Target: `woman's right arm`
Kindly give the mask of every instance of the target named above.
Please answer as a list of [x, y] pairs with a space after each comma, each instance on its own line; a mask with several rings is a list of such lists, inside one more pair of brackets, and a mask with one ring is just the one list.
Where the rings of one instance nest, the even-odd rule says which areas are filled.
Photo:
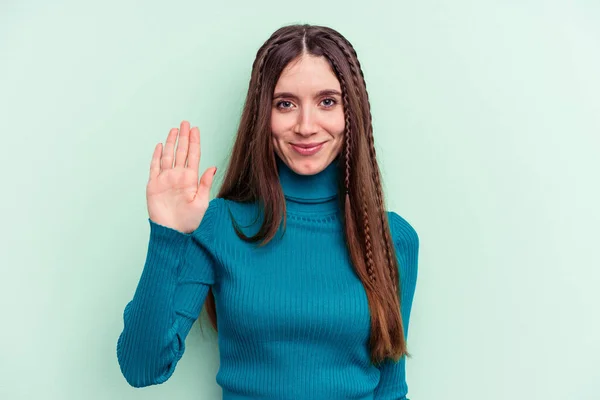
[[122, 372], [130, 386], [141, 387], [163, 383], [171, 376], [185, 349], [185, 339], [200, 312], [210, 287], [215, 281], [215, 258], [211, 255], [212, 242], [215, 238], [214, 227], [220, 199], [209, 200], [209, 194], [216, 168], [208, 168], [198, 181], [198, 171], [200, 159], [200, 133], [197, 127], [190, 128], [189, 122], [183, 120], [179, 129], [174, 128], [169, 131], [164, 149], [162, 143], [156, 145], [153, 153], [146, 193], [150, 227], [150, 235], [145, 264], [133, 298], [126, 306], [123, 314], [124, 328], [117, 341], [117, 357]]
[[151, 231], [145, 264], [132, 300], [126, 306], [123, 314], [124, 328], [117, 341], [117, 356], [121, 371], [128, 383], [134, 387], [143, 387], [163, 383], [171, 376], [185, 349], [185, 340], [193, 324], [199, 315], [210, 287], [215, 281], [215, 260], [210, 250], [214, 239], [214, 221], [219, 199], [213, 199], [209, 206], [199, 228], [190, 235], [156, 223], [149, 219]]

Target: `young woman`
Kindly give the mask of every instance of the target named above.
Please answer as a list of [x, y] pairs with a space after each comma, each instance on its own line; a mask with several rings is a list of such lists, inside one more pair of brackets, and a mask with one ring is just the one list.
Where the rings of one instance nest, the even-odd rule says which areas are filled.
[[213, 327], [217, 330], [221, 364], [216, 379], [226, 400], [251, 399], [406, 399], [405, 359], [409, 356], [406, 342], [411, 306], [417, 279], [418, 235], [411, 225], [397, 213], [385, 210], [380, 174], [375, 151], [369, 101], [361, 67], [352, 45], [339, 32], [324, 26], [295, 25], [278, 28], [257, 52], [246, 100], [230, 161], [217, 197], [209, 202], [209, 194], [216, 168], [210, 166], [199, 179], [200, 133], [186, 121], [169, 132], [164, 149], [161, 142], [154, 149], [147, 188], [150, 235], [146, 262], [133, 298], [124, 309], [124, 328], [116, 343], [120, 368], [129, 385], [140, 387], [163, 383], [168, 380], [185, 351], [185, 339], [204, 304]]

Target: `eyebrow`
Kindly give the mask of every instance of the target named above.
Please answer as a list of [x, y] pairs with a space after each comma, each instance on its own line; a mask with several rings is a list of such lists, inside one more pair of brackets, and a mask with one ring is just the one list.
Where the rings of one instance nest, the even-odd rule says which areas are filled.
[[[315, 97], [320, 97], [326, 95], [336, 95], [341, 96], [341, 94], [339, 91], [332, 89], [326, 89], [318, 92]], [[288, 92], [279, 92], [274, 94], [273, 99], [282, 98], [280, 97], [292, 98], [297, 100], [298, 98], [297, 96], [292, 93]]]

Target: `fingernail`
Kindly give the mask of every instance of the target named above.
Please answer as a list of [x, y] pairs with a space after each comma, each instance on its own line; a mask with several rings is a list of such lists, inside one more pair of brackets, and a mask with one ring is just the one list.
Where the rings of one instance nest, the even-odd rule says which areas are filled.
[[215, 169], [213, 173], [213, 177], [215, 175], [217, 171], [217, 167], [215, 167]]

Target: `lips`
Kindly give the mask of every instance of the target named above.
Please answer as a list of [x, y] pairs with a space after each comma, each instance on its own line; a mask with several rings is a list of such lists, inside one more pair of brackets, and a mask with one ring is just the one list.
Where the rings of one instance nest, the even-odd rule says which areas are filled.
[[321, 142], [319, 143], [296, 144], [294, 144], [290, 143], [291, 146], [293, 150], [299, 154], [305, 156], [310, 156], [315, 154], [320, 151], [323, 146], [326, 142]]
[[316, 147], [326, 142], [312, 142], [314, 143], [300, 144], [292, 143], [292, 145], [298, 147], [307, 149]]

